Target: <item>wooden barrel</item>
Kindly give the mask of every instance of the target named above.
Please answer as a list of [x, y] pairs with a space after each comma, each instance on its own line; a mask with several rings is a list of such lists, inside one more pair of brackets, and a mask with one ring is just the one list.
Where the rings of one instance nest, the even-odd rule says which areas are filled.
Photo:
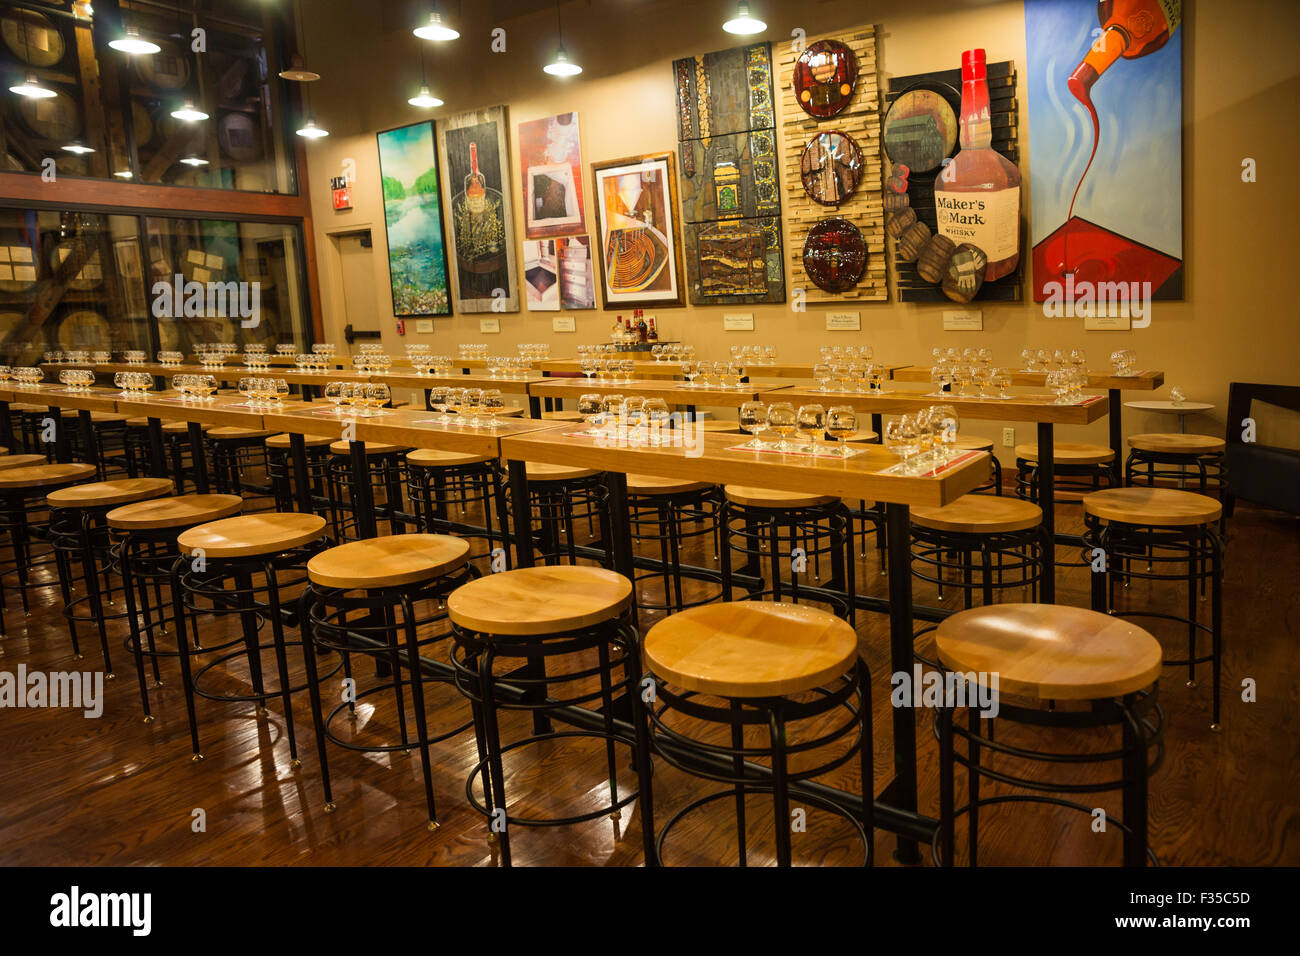
[[188, 82], [190, 74], [189, 56], [184, 47], [170, 40], [155, 38], [161, 49], [158, 53], [146, 56], [132, 56], [132, 66], [140, 81], [155, 88], [167, 90], [179, 90], [185, 87]]
[[63, 34], [50, 18], [38, 12], [11, 7], [0, 19], [0, 34], [6, 47], [23, 63], [36, 67], [51, 67], [59, 63], [66, 53], [67, 47]]
[[93, 310], [82, 309], [69, 312], [59, 323], [57, 330], [57, 343], [60, 348], [87, 349], [106, 348], [111, 336], [111, 330], [109, 324], [102, 314]]
[[68, 94], [61, 89], [52, 86], [56, 95], [50, 98], [40, 98], [22, 97], [18, 104], [18, 112], [24, 126], [35, 136], [61, 146], [77, 139], [82, 131], [82, 114], [78, 103]]
[[93, 249], [87, 252], [84, 248], [85, 239], [69, 238], [59, 242], [50, 252], [50, 265], [52, 272], [57, 272], [65, 260], [71, 256], [86, 256], [83, 266], [68, 284], [68, 288], [75, 291], [88, 291], [99, 287], [103, 280], [103, 264], [99, 250]]
[[221, 114], [218, 121], [218, 141], [222, 154], [238, 162], [253, 162], [262, 158], [263, 152], [261, 132], [252, 116], [243, 112], [234, 111]]

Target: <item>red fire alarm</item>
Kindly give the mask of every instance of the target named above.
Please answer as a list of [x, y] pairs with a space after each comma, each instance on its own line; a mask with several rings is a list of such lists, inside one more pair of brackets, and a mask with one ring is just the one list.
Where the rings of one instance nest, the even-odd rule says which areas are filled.
[[349, 186], [346, 177], [333, 177], [331, 181], [333, 207], [336, 211], [352, 209]]

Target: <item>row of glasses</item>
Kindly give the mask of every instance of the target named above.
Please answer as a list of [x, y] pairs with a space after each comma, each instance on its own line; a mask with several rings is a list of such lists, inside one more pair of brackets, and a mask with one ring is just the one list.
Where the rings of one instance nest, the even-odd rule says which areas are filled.
[[[752, 437], [743, 447], [751, 449], [809, 453], [815, 457], [822, 456], [821, 443], [828, 434], [835, 443], [825, 454], [834, 457], [849, 457], [852, 453], [846, 443], [858, 430], [857, 414], [851, 405], [835, 405], [828, 409], [818, 403], [809, 403], [796, 408], [790, 402], [774, 402], [768, 405], [761, 401], [748, 401], [738, 408], [738, 418], [741, 429]], [[764, 430], [776, 433], [780, 440], [773, 446], [757, 438], [759, 432]], [[802, 446], [792, 444], [786, 439], [797, 430], [808, 442]]]
[[87, 350], [81, 349], [65, 350], [65, 361], [70, 364], [86, 364], [91, 361], [90, 357], [91, 353]]
[[1137, 358], [1134, 349], [1122, 348], [1111, 351], [1110, 360], [1116, 377], [1131, 377], [1137, 374], [1136, 369]]
[[885, 444], [899, 460], [904, 473], [916, 474], [938, 467], [961, 453], [957, 447], [959, 421], [955, 408], [950, 405], [935, 405], [887, 422], [884, 436]]
[[543, 343], [537, 343], [533, 344], [523, 344], [517, 345], [518, 357], [529, 362], [542, 361], [549, 359], [550, 355], [550, 345]]
[[67, 387], [69, 391], [79, 392], [88, 391], [95, 381], [95, 373], [90, 370], [66, 369], [59, 372], [59, 381]]
[[458, 354], [460, 359], [465, 360], [485, 359], [489, 348], [487, 344], [469, 343], [463, 343], [458, 346]]
[[391, 400], [391, 387], [384, 383], [368, 382], [330, 382], [325, 386], [323, 393], [326, 400], [332, 403], [339, 412], [349, 410], [364, 417], [379, 414], [379, 410]]
[[172, 377], [171, 382], [172, 389], [184, 398], [191, 399], [210, 400], [218, 389], [218, 382], [214, 376], [206, 374], [179, 374]]
[[142, 350], [127, 350], [122, 353], [124, 362], [130, 365], [144, 365], [147, 361], [147, 353]]
[[139, 396], [153, 388], [154, 381], [153, 376], [148, 373], [138, 372], [117, 372], [114, 376], [114, 385], [121, 390], [125, 396]]
[[53, 350], [47, 350], [43, 352], [43, 362], [47, 364], [62, 364], [65, 360], [64, 351], [55, 349]]
[[595, 437], [617, 437], [654, 444], [662, 444], [669, 440], [663, 433], [670, 420], [670, 410], [664, 399], [610, 394], [589, 393], [580, 396], [577, 410], [589, 427], [589, 434]]
[[108, 350], [100, 349], [98, 350], [92, 350], [90, 354], [90, 361], [94, 364], [106, 364], [111, 362], [111, 352]]
[[237, 389], [244, 398], [249, 406], [262, 407], [281, 404], [289, 394], [289, 386], [286, 380], [265, 377], [247, 376], [239, 379]]
[[1056, 369], [1086, 367], [1086, 353], [1082, 348], [1062, 349], [1026, 349], [1021, 350], [1021, 357], [1025, 370], [1033, 372], [1046, 372]]
[[382, 352], [369, 350], [370, 346], [362, 346], [362, 351], [358, 354], [353, 355], [351, 359], [354, 369], [358, 373], [386, 373], [392, 368], [392, 357]]
[[296, 355], [295, 360], [296, 367], [300, 372], [312, 374], [322, 374], [330, 367], [330, 357], [325, 354], [314, 353], [301, 353]]
[[486, 359], [486, 369], [490, 378], [497, 378], [511, 380], [522, 380], [526, 379], [533, 366], [534, 359], [521, 355], [517, 357], [505, 356], [491, 356]]
[[328, 359], [333, 357], [336, 352], [336, 346], [332, 343], [317, 343], [312, 345], [312, 353], [325, 356]]
[[244, 356], [244, 364], [249, 371], [264, 371], [269, 369], [271, 365], [270, 356], [263, 352], [250, 352], [246, 350]]
[[21, 387], [37, 387], [44, 379], [44, 371], [37, 367], [15, 367], [10, 370], [10, 378], [17, 385]]
[[857, 361], [861, 363], [871, 362], [874, 357], [874, 349], [869, 345], [824, 345], [819, 347], [819, 362], [833, 364], [839, 362], [850, 362]]
[[165, 367], [178, 367], [182, 365], [184, 361], [184, 354], [179, 351], [161, 351], [157, 353], [157, 363]]
[[1009, 369], [993, 368], [980, 364], [959, 363], [950, 365], [945, 362], [933, 365], [930, 371], [930, 379], [936, 395], [950, 394], [954, 397], [996, 398], [1002, 400], [1011, 399], [1012, 374]]
[[437, 387], [429, 390], [429, 407], [440, 414], [434, 421], [438, 423], [470, 427], [477, 427], [484, 424], [484, 419], [480, 417], [480, 412], [486, 415], [486, 426], [491, 429], [498, 428], [498, 418], [505, 410], [504, 396], [499, 389]]
[[1056, 395], [1054, 404], [1073, 404], [1081, 398], [1083, 390], [1087, 383], [1088, 378], [1086, 370], [1079, 368], [1070, 367], [1050, 370], [1047, 374], [1046, 384]]
[[732, 361], [738, 363], [743, 367], [760, 366], [771, 366], [776, 364], [776, 350], [774, 346], [742, 345], [735, 345], [730, 347], [730, 353]]
[[276, 351], [277, 355], [286, 358], [293, 356], [297, 354], [297, 349], [295, 343], [280, 343], [276, 345]]
[[742, 366], [735, 362], [717, 362], [685, 360], [681, 364], [682, 372], [687, 381], [688, 387], [711, 387], [740, 389], [743, 376]]
[[827, 392], [858, 393], [883, 393], [888, 376], [888, 367], [861, 359], [840, 358], [830, 362], [819, 362], [813, 366], [813, 376], [821, 391]]
[[695, 354], [694, 346], [688, 346], [681, 343], [659, 343], [651, 346], [650, 354], [656, 363], [667, 364], [678, 364], [685, 358], [693, 358]]

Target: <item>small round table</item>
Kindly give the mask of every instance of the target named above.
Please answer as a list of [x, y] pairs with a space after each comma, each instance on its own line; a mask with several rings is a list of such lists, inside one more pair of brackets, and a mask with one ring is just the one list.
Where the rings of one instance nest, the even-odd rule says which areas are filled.
[[[1217, 406], [1208, 403], [1188, 402], [1176, 403], [1170, 400], [1138, 400], [1124, 403], [1126, 407], [1138, 410], [1175, 414], [1178, 419], [1178, 430], [1180, 434], [1185, 433], [1185, 421], [1188, 414], [1212, 411]], [[1179, 479], [1179, 489], [1185, 488], [1185, 479]], [[1184, 470], [1180, 465], [1180, 470]]]

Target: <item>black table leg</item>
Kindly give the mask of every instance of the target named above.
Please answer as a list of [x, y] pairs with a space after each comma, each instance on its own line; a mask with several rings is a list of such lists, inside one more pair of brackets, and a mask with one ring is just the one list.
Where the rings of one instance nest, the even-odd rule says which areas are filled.
[[1122, 424], [1122, 392], [1117, 389], [1110, 389], [1108, 393], [1110, 446], [1114, 454], [1111, 468], [1112, 474], [1112, 485], [1116, 487], [1122, 486], [1123, 437]]
[[[626, 474], [621, 472], [605, 472], [607, 496], [608, 525], [610, 540], [609, 544], [615, 571], [631, 580], [635, 591], [635, 569], [629, 515]], [[632, 605], [633, 625], [637, 626], [635, 600]]]
[[358, 539], [368, 539], [377, 537], [377, 526], [373, 503], [367, 460], [363, 441], [350, 440], [350, 455], [353, 481], [352, 498], [355, 531]]
[[[889, 583], [891, 668], [893, 673], [911, 673], [913, 662], [913, 629], [909, 507], [904, 504], [885, 504], [886, 513]], [[894, 778], [889, 787], [890, 804], [905, 813], [915, 813], [917, 808], [916, 719], [914, 707], [893, 707]], [[904, 864], [919, 864], [920, 856], [916, 840], [899, 835], [895, 857]]]
[[539, 397], [529, 394], [528, 399], [529, 403], [530, 417], [537, 419], [541, 419], [541, 402]]
[[312, 513], [312, 499], [304, 435], [295, 432], [290, 434], [290, 452], [291, 462], [294, 473], [294, 485], [299, 511], [303, 513]]
[[95, 439], [90, 410], [82, 409], [78, 411], [78, 421], [83, 458], [87, 462], [96, 466], [98, 477], [102, 480], [104, 476], [100, 468], [100, 462], [98, 454], [98, 449]]
[[165, 477], [167, 473], [164, 450], [164, 444], [161, 420], [151, 415], [148, 420], [150, 470], [153, 477]]
[[191, 420], [187, 425], [187, 435], [190, 447], [193, 478], [196, 494], [208, 494], [210, 489], [202, 427], [200, 423]]
[[881, 413], [872, 413], [871, 418], [871, 426], [876, 435], [876, 442], [883, 443], [883, 417]]
[[521, 568], [534, 566], [532, 540], [531, 511], [525, 461], [509, 460], [507, 464], [510, 499], [513, 512], [513, 533], [516, 556], [515, 566]]
[[1044, 557], [1043, 577], [1040, 594], [1042, 603], [1051, 604], [1055, 603], [1055, 550], [1056, 546], [1054, 496], [1054, 425], [1049, 422], [1038, 422], [1037, 465], [1036, 479], [1038, 503], [1042, 512], [1043, 527], [1048, 545]]
[[8, 401], [0, 401], [0, 445], [8, 449], [10, 453], [16, 453], [15, 440], [12, 425], [10, 406]]
[[54, 439], [55, 461], [59, 463], [67, 463], [71, 461], [71, 457], [68, 436], [63, 426], [63, 421], [60, 408], [56, 406], [49, 406], [48, 411], [50, 418], [45, 421], [52, 420], [54, 425]]

